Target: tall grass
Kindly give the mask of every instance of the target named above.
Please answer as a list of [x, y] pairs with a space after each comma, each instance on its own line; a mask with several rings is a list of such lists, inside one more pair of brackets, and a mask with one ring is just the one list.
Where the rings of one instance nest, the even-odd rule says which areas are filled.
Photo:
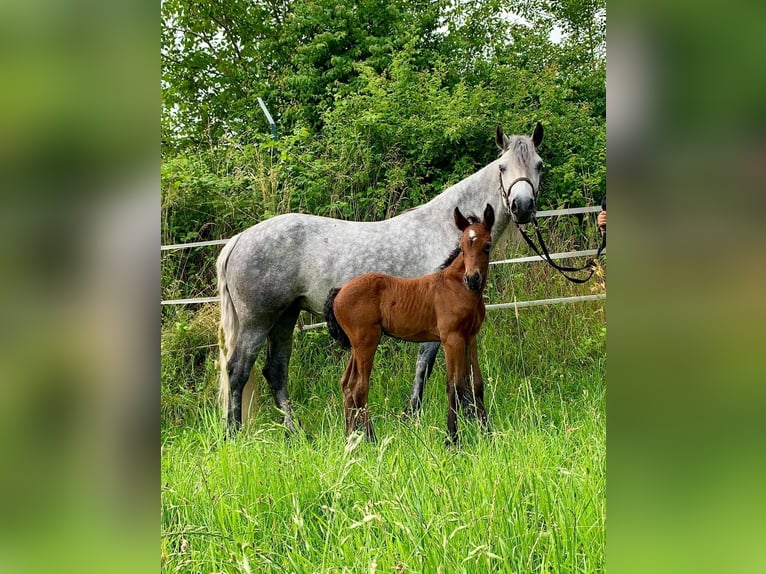
[[[162, 428], [161, 570], [171, 572], [598, 572], [604, 569], [605, 507], [605, 332], [602, 302], [572, 305], [490, 313], [480, 336], [480, 360], [486, 381], [487, 404], [492, 434], [482, 434], [475, 421], [460, 419], [461, 445], [445, 449], [446, 407], [443, 359], [441, 353], [426, 392], [423, 412], [416, 421], [399, 417], [411, 385], [417, 346], [386, 339], [377, 352], [369, 402], [379, 441], [376, 445], [345, 437], [338, 383], [347, 355], [332, 344], [326, 331], [297, 333], [290, 371], [290, 392], [303, 432], [287, 439], [264, 382], [254, 420], [236, 437], [225, 441], [219, 415], [211, 401], [201, 400], [179, 423], [166, 416]], [[589, 292], [587, 287], [570, 287], [536, 267], [519, 276], [514, 268], [494, 269], [489, 298], [530, 298], [540, 286], [534, 275], [560, 293]], [[213, 375], [205, 366], [202, 379]]]

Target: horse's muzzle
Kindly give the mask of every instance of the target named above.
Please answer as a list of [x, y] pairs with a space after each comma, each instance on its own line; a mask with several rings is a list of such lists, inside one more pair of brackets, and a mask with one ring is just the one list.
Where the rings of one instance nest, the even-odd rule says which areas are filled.
[[469, 289], [473, 291], [477, 291], [481, 289], [482, 285], [482, 275], [478, 271], [470, 275], [465, 274], [463, 279], [464, 283]]
[[518, 224], [524, 224], [529, 223], [536, 212], [535, 206], [535, 202], [532, 198], [526, 197], [517, 197], [512, 200], [511, 205], [511, 216], [514, 222]]

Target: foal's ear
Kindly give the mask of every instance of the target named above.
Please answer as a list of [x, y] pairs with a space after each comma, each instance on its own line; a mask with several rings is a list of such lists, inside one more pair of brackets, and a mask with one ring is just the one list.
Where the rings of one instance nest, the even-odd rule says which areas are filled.
[[495, 221], [495, 216], [494, 209], [492, 205], [488, 203], [485, 209], [483, 216], [483, 224], [490, 233]]
[[505, 151], [508, 147], [510, 140], [506, 135], [505, 137], [502, 126], [499, 123], [496, 128], [496, 133], [495, 142], [500, 151]]
[[462, 213], [460, 212], [459, 207], [455, 207], [454, 214], [454, 220], [456, 225], [461, 232], [465, 230], [470, 224], [468, 220], [464, 217]]
[[532, 138], [534, 144], [536, 148], [540, 145], [543, 139], [544, 130], [542, 124], [538, 121], [535, 128]]

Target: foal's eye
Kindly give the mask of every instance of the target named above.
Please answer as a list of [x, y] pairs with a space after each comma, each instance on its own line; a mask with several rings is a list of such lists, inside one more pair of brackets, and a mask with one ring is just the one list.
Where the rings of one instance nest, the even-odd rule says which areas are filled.
[[491, 248], [491, 243], [487, 243], [486, 245], [485, 243], [483, 250], [485, 253], [489, 253]]

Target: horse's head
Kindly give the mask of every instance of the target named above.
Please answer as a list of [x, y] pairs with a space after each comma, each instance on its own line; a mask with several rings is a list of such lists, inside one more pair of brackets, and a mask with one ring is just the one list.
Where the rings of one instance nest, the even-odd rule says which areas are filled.
[[484, 287], [487, 275], [489, 263], [489, 254], [492, 244], [491, 230], [495, 220], [493, 205], [487, 204], [481, 222], [471, 223], [460, 211], [458, 207], [455, 208], [454, 217], [456, 225], [463, 233], [459, 243], [459, 247], [463, 255], [465, 270], [463, 280], [466, 286], [473, 291], [480, 291]]
[[498, 161], [499, 171], [500, 191], [504, 205], [509, 215], [515, 223], [520, 224], [529, 223], [536, 212], [536, 199], [539, 191], [540, 177], [544, 165], [542, 160], [536, 151], [543, 138], [543, 126], [538, 122], [531, 138], [526, 136], [508, 136], [504, 134], [501, 126], [497, 125], [496, 142], [501, 151], [501, 155]]

